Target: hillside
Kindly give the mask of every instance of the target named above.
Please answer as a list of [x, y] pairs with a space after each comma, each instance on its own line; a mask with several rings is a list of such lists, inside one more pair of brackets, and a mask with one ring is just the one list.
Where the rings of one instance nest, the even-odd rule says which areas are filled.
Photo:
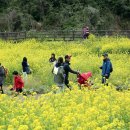
[[50, 29], [48, 30], [55, 29], [80, 29], [85, 25], [89, 26], [92, 29], [130, 29], [130, 1], [128, 0], [101, 0], [68, 0], [30, 0], [32, 1], [26, 0], [0, 0], [0, 31], [11, 31], [32, 30], [41, 30]]

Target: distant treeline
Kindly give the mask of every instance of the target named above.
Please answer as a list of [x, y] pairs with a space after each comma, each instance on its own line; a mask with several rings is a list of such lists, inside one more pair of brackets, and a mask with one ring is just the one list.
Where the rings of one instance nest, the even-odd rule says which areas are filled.
[[0, 31], [14, 31], [35, 30], [39, 30], [64, 29], [62, 30], [69, 29], [80, 29], [84, 26], [88, 26], [92, 29], [126, 29], [130, 29], [130, 0], [0, 0]]

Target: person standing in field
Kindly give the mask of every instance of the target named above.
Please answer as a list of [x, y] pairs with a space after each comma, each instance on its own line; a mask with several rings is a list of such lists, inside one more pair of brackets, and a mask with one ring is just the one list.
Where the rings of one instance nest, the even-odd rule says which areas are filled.
[[57, 61], [54, 53], [52, 53], [51, 55], [51, 59], [50, 57], [49, 62], [54, 64], [55, 67], [56, 61]]
[[3, 87], [4, 81], [6, 77], [7, 73], [6, 69], [1, 65], [1, 62], [0, 65], [0, 90], [2, 94], [4, 94]]
[[113, 69], [112, 64], [109, 58], [107, 53], [105, 53], [101, 56], [103, 56], [103, 65], [99, 68], [102, 69], [102, 84], [107, 85], [109, 84], [106, 82], [109, 78], [111, 73], [112, 73]]
[[90, 33], [89, 32], [89, 28], [88, 27], [84, 27], [83, 30], [83, 39], [87, 39], [86, 38], [88, 39]]
[[63, 59], [62, 57], [59, 57], [57, 62], [55, 66], [53, 71], [54, 75], [54, 81], [56, 84], [60, 89], [60, 91], [62, 91], [63, 93], [64, 89], [64, 71], [63, 64], [64, 66]]
[[31, 72], [26, 56], [25, 58], [24, 56], [22, 63], [22, 67], [24, 80], [25, 82], [27, 79], [27, 75], [32, 73]]
[[14, 80], [13, 78], [14, 81], [13, 90], [17, 91], [15, 92], [20, 92], [20, 94], [23, 90], [24, 86], [24, 82], [22, 78], [18, 73], [19, 72], [15, 71], [13, 72]]
[[69, 83], [69, 73], [72, 73], [77, 75], [80, 73], [76, 71], [75, 71], [70, 68], [70, 64], [71, 56], [67, 55], [65, 57], [64, 70], [64, 78], [65, 82], [64, 80], [66, 86], [71, 90], [71, 87]]
[[51, 72], [53, 73], [55, 65], [56, 65], [57, 61], [57, 60], [54, 53], [53, 54], [52, 52], [51, 57], [49, 60], [50, 64], [51, 62], [52, 67], [52, 71]]

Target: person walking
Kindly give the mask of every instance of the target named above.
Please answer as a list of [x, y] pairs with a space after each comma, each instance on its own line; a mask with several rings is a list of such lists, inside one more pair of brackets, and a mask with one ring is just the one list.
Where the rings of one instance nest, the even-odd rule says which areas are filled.
[[56, 84], [60, 89], [59, 88], [60, 92], [63, 92], [64, 90], [64, 85], [65, 87], [64, 82], [64, 71], [63, 66], [64, 62], [63, 64], [63, 58], [61, 57], [59, 57], [57, 62], [55, 66], [53, 71], [54, 75], [54, 81]]
[[25, 83], [27, 80], [27, 75], [32, 73], [31, 72], [26, 56], [25, 58], [24, 56], [22, 63], [23, 76]]
[[69, 73], [72, 73], [77, 75], [80, 73], [77, 71], [75, 71], [70, 68], [70, 66], [71, 56], [67, 55], [65, 57], [64, 70], [64, 78], [65, 82], [64, 80], [66, 86], [71, 90], [72, 89], [69, 83]]
[[107, 85], [108, 85], [107, 81], [110, 77], [110, 75], [113, 71], [113, 67], [111, 62], [109, 58], [107, 53], [105, 53], [101, 56], [103, 56], [103, 65], [99, 68], [102, 69], [102, 84]]
[[83, 39], [88, 39], [90, 33], [89, 32], [89, 27], [84, 27], [83, 30]]
[[0, 62], [0, 90], [3, 95], [4, 93], [3, 86], [5, 78], [6, 78], [6, 70], [5, 69], [1, 64]]

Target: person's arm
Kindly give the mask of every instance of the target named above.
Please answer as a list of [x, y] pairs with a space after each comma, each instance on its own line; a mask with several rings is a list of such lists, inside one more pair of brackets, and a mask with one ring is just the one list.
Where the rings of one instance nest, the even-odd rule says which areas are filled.
[[107, 63], [105, 75], [108, 76], [110, 73], [110, 68], [111, 64], [109, 60]]
[[70, 66], [66, 66], [69, 72], [74, 74], [78, 74], [78, 72], [71, 69]]

